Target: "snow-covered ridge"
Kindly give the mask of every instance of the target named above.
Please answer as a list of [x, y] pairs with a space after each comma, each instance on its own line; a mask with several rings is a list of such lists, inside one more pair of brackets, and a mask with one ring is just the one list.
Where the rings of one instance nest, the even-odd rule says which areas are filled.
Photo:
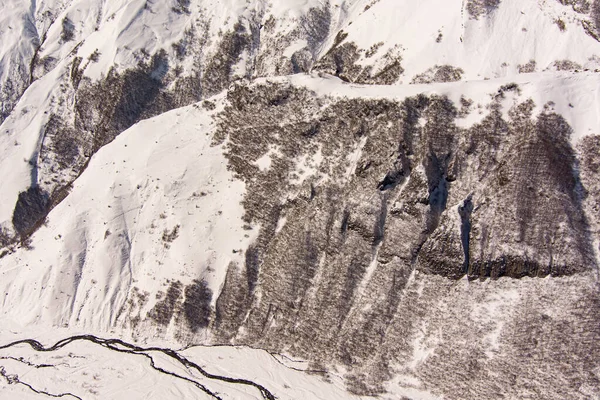
[[[226, 108], [239, 102], [235, 87], [227, 94], [145, 120], [132, 127], [96, 153], [65, 199], [50, 212], [46, 223], [31, 238], [32, 249], [21, 248], [2, 257], [2, 320], [9, 326], [64, 326], [79, 332], [111, 332], [143, 341], [159, 336], [173, 343], [222, 341], [218, 318], [228, 325], [230, 316], [218, 316], [224, 300], [231, 296], [235, 273], [248, 274], [249, 248], [256, 249], [262, 239], [256, 236], [274, 228], [278, 238], [269, 247], [298, 234], [297, 210], [292, 205], [271, 229], [263, 220], [248, 221], [243, 204], [249, 190], [230, 166], [232, 150], [239, 145], [235, 137], [221, 138], [222, 123], [230, 120]], [[334, 77], [311, 75], [261, 79], [240, 87], [288, 87], [322, 100], [321, 107], [339, 102], [364, 101], [402, 102], [420, 95], [447, 97], [458, 105], [462, 98], [472, 100], [471, 110], [456, 121], [467, 130], [491, 116], [490, 104], [499, 101], [502, 118], [510, 119], [514, 108], [532, 98], [532, 114], [555, 112], [563, 116], [571, 127], [573, 147], [594, 130], [598, 123], [596, 92], [587, 89], [599, 86], [597, 73], [562, 74], [550, 73], [517, 77], [515, 88], [498, 98], [499, 88], [512, 87], [513, 80], [505, 79], [419, 85], [380, 86], [347, 84]], [[336, 173], [323, 174], [323, 167], [333, 161], [327, 146], [319, 146], [313, 156], [297, 158], [312, 161], [310, 166], [298, 165], [304, 177], [300, 182], [290, 175], [288, 183], [280, 182], [280, 190], [289, 190], [288, 200], [302, 204], [313, 189], [317, 197], [338, 179]], [[394, 199], [383, 192], [381, 200], [344, 200], [349, 214], [347, 235], [360, 249], [361, 235], [372, 236], [369, 220], [381, 202]], [[390, 226], [381, 232], [376, 252], [356, 294], [369, 307], [377, 307], [372, 287], [380, 278], [384, 253], [389, 251], [386, 237], [395, 234]], [[429, 386], [411, 383], [414, 375], [432, 354], [424, 345], [440, 340], [431, 332], [415, 338], [414, 345], [418, 354], [403, 379], [394, 390], [406, 393], [427, 391]], [[262, 265], [252, 306], [259, 312], [279, 284]], [[257, 168], [256, 183], [261, 185], [265, 176], [276, 172], [287, 155], [283, 141], [277, 146], [266, 147], [262, 157], [269, 157], [269, 168]], [[375, 155], [371, 142], [375, 136], [366, 135], [353, 158], [348, 186], [365, 166], [364, 159]], [[419, 166], [405, 185], [392, 190], [398, 200], [390, 203], [390, 214], [409, 202], [412, 187], [426, 172]], [[454, 230], [460, 223], [454, 204], [462, 189], [451, 193], [442, 225]], [[552, 285], [572, 285], [565, 281], [526, 284], [523, 296], [528, 297]], [[431, 280], [418, 271], [406, 284], [409, 294], [420, 285], [431, 288]], [[231, 333], [233, 341], [254, 343], [251, 324]], [[273, 128], [270, 115], [262, 114], [265, 139]], [[308, 101], [297, 111], [318, 120]], [[498, 331], [511, 323], [499, 316], [492, 319]], [[349, 308], [351, 322], [366, 310], [358, 306]], [[301, 123], [280, 120], [280, 139], [285, 141], [286, 124]], [[475, 322], [489, 317], [485, 311], [473, 310]], [[290, 253], [312, 246], [308, 238], [305, 245], [287, 247]], [[316, 275], [313, 291], [328, 283]], [[497, 303], [497, 297], [477, 292], [479, 296]], [[224, 305], [232, 311], [240, 306], [234, 302]], [[507, 307], [518, 307], [518, 298], [513, 298]], [[263, 147], [257, 139], [244, 145]], [[357, 329], [350, 321], [343, 333]], [[501, 352], [498, 333], [493, 345]], [[490, 291], [501, 296], [501, 286]], [[278, 327], [274, 319], [268, 331]], [[460, 291], [470, 291], [462, 283]], [[362, 188], [354, 193], [361, 197]]]
[[[582, 21], [590, 21], [590, 8], [574, 8], [556, 1], [526, 1], [506, 0], [499, 2], [484, 15], [473, 15], [473, 2], [430, 0], [417, 3], [406, 1], [313, 1], [277, 2], [259, 1], [203, 2], [130, 0], [126, 1], [46, 1], [28, 4], [6, 3], [4, 9], [15, 10], [6, 14], [1, 86], [8, 96], [2, 105], [10, 112], [2, 125], [2, 169], [12, 168], [11, 176], [0, 184], [0, 221], [5, 232], [12, 232], [12, 215], [18, 194], [37, 184], [51, 197], [77, 176], [95, 146], [92, 142], [105, 129], [109, 129], [108, 140], [137, 120], [177, 107], [191, 104], [205, 96], [219, 92], [236, 79], [290, 74], [309, 70], [314, 66], [323, 71], [362, 81], [407, 84], [420, 75], [422, 80], [481, 80], [549, 70], [599, 69], [596, 53], [598, 42], [583, 29]], [[109, 76], [137, 70], [140, 62], [157, 64], [148, 73], [149, 79], [159, 80], [154, 91], [174, 93], [167, 99], [148, 100], [125, 110], [119, 109], [119, 99], [106, 93], [120, 86], [127, 92], [137, 92], [136, 85], [150, 85], [132, 76], [120, 75], [105, 85], [93, 85]], [[70, 168], [55, 168], [57, 153], [66, 150], [73, 161]], [[102, 128], [99, 121], [122, 118], [123, 112], [134, 114], [112, 128]], [[66, 146], [55, 138], [55, 129], [70, 140], [76, 146]], [[135, 95], [121, 98], [126, 102], [141, 102]], [[331, 65], [331, 55], [342, 62], [339, 66]], [[146, 91], [137, 95], [147, 98], [156, 94]], [[89, 99], [100, 91], [100, 99]]]
[[[253, 240], [254, 232], [243, 230], [241, 202], [244, 189], [242, 182], [233, 180], [219, 147], [211, 147], [211, 118], [206, 111], [196, 105], [172, 111], [154, 119], [143, 121], [96, 154], [85, 172], [75, 183], [68, 197], [53, 210], [52, 215], [33, 239], [36, 251], [3, 259], [3, 281], [11, 286], [4, 292], [23, 293], [19, 302], [39, 305], [30, 309], [31, 321], [48, 318], [56, 325], [71, 324], [108, 329], [115, 324], [134, 286], [148, 293], [158, 293], [167, 280], [175, 279], [189, 285], [194, 279], [207, 280], [215, 291], [222, 283], [225, 271], [230, 262], [241, 262], [244, 248]], [[11, 301], [5, 296], [2, 302], [9, 310]], [[47, 255], [42, 260], [34, 256], [38, 251]], [[21, 285], [28, 288], [24, 293], [16, 288]], [[43, 270], [41, 281], [34, 277]]]

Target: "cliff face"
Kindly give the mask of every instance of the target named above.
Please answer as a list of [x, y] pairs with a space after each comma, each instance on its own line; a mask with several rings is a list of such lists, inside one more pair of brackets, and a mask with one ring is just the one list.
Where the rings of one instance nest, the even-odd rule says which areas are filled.
[[[288, 351], [327, 366], [333, 361], [347, 369], [351, 389], [362, 394], [378, 394], [382, 382], [394, 377], [394, 367], [411, 365], [425, 381], [454, 382], [456, 398], [496, 396], [509, 390], [504, 383], [490, 384], [480, 375], [523, 368], [538, 376], [545, 350], [567, 358], [578, 344], [565, 345], [564, 338], [576, 334], [563, 318], [571, 319], [561, 296], [550, 295], [560, 286], [570, 298], [579, 284], [585, 283], [576, 301], [585, 321], [581, 333], [587, 340], [598, 332], [592, 321], [597, 317], [595, 277], [597, 267], [590, 224], [597, 224], [596, 217], [584, 212], [586, 202], [594, 195], [582, 185], [580, 164], [570, 143], [571, 126], [548, 105], [535, 114], [533, 100], [520, 100], [518, 84], [503, 86], [493, 96], [481, 121], [465, 129], [459, 125], [470, 114], [468, 98], [458, 105], [441, 95], [420, 95], [399, 101], [380, 99], [325, 99], [287, 85], [270, 84], [237, 87], [228, 93], [229, 104], [222, 113], [217, 134], [228, 138], [226, 154], [235, 175], [246, 182], [245, 220], [261, 224], [260, 235], [247, 252], [244, 266], [232, 264], [218, 299], [213, 327], [218, 342], [235, 342]], [[594, 358], [584, 351], [578, 360], [580, 370], [594, 370]], [[543, 392], [549, 397], [565, 395], [580, 386], [568, 384], [560, 390]], [[506, 97], [514, 97], [514, 103], [504, 116], [500, 102]], [[261, 170], [255, 161], [270, 156], [270, 168]]]
[[[88, 333], [110, 332], [140, 341], [164, 340], [176, 345], [201, 344], [246, 345], [308, 360], [311, 369], [342, 376], [349, 391], [357, 395], [464, 398], [590, 398], [600, 394], [598, 285], [600, 140], [598, 134], [598, 6], [595, 1], [349, 1], [276, 3], [233, 1], [224, 5], [171, 1], [90, 2], [48, 1], [15, 11], [9, 25], [30, 27], [28, 36], [2, 32], [9, 44], [2, 48], [0, 167], [5, 175], [0, 184], [0, 322], [27, 330], [60, 326]], [[27, 72], [17, 87], [10, 83], [23, 67]]]

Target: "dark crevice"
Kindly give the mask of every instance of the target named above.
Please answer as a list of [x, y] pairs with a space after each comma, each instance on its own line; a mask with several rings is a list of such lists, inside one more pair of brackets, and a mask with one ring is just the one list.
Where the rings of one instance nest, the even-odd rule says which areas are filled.
[[473, 211], [474, 207], [472, 200], [472, 195], [469, 195], [458, 208], [458, 211], [461, 218], [461, 241], [464, 253], [463, 271], [465, 274], [469, 272], [470, 253], [469, 250], [470, 239], [471, 223], [471, 215]]
[[343, 212], [342, 220], [340, 229], [342, 234], [342, 235], [346, 236], [345, 235], [348, 230], [350, 215], [350, 211], [346, 209]]
[[248, 291], [250, 294], [254, 292], [258, 280], [258, 276], [260, 267], [260, 257], [259, 250], [256, 245], [251, 245], [247, 250], [245, 256], [246, 273], [247, 277]]
[[[378, 183], [377, 188], [381, 191], [385, 191], [390, 190], [395, 188], [399, 185], [402, 185], [410, 174], [412, 169], [410, 161], [407, 155], [406, 149], [401, 146], [399, 150], [399, 155], [394, 164], [394, 168], [387, 173], [383, 180]], [[369, 165], [367, 165], [364, 170], [368, 169]]]
[[381, 208], [374, 227], [373, 238], [373, 242], [372, 244], [374, 247], [378, 245], [383, 241], [385, 233], [385, 226], [387, 218], [388, 211], [387, 200], [387, 196], [383, 194], [381, 201]]
[[438, 227], [440, 218], [442, 214], [446, 209], [448, 196], [449, 184], [447, 176], [448, 165], [450, 156], [449, 154], [443, 159], [438, 158], [435, 152], [431, 151], [425, 163], [425, 168], [427, 177], [429, 197], [428, 196], [429, 213], [427, 221], [426, 233], [431, 234]]
[[399, 170], [394, 170], [387, 173], [383, 180], [378, 183], [377, 188], [381, 191], [386, 191], [395, 188], [400, 182], [404, 180], [403, 171]]

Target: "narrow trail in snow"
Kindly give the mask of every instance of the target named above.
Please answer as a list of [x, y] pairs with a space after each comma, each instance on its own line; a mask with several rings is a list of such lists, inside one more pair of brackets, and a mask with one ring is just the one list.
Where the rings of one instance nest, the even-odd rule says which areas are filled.
[[166, 370], [156, 365], [150, 352], [159, 352], [175, 360], [185, 367], [193, 369], [197, 371], [206, 378], [233, 384], [237, 384], [251, 386], [257, 389], [264, 400], [275, 400], [276, 398], [268, 389], [261, 385], [250, 380], [234, 378], [211, 374], [198, 365], [172, 349], [157, 347], [151, 347], [145, 348], [128, 343], [120, 339], [107, 339], [101, 338], [91, 335], [77, 335], [59, 341], [50, 347], [46, 347], [36, 340], [32, 339], [26, 339], [15, 341], [6, 345], [0, 346], [0, 350], [7, 349], [22, 344], [27, 344], [33, 349], [40, 352], [52, 352], [60, 349], [75, 341], [87, 341], [114, 351], [143, 356], [149, 359], [151, 367], [160, 372], [191, 383], [207, 394], [216, 399], [221, 399], [218, 394], [211, 391], [203, 385], [195, 380]]

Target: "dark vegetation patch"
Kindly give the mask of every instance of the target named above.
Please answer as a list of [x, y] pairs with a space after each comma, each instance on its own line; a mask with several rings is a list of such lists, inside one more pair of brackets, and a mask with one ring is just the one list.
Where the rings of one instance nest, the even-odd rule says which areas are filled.
[[238, 22], [234, 27], [233, 31], [229, 32], [224, 35], [217, 51], [210, 60], [207, 65], [202, 78], [203, 92], [206, 97], [220, 92], [228, 86], [231, 80], [233, 66], [238, 62], [244, 50], [246, 50], [251, 43], [251, 37], [244, 25]]
[[557, 0], [560, 4], [573, 7], [574, 12], [575, 11], [582, 14], [587, 14], [590, 12], [591, 8], [591, 4], [590, 0]]
[[212, 292], [204, 280], [194, 280], [191, 285], [186, 286], [185, 291], [185, 298], [183, 306], [184, 315], [189, 326], [192, 331], [195, 332], [199, 329], [208, 327], [210, 321], [211, 311], [210, 305], [212, 298]]
[[[364, 51], [358, 49], [355, 43], [342, 43], [344, 44], [335, 44], [326, 55], [321, 58], [313, 67], [314, 71], [319, 71], [334, 75], [345, 81], [363, 84], [392, 84], [396, 82], [404, 71], [401, 65], [401, 57], [394, 54], [394, 50], [390, 50], [383, 58], [383, 67], [376, 69], [370, 65], [362, 66], [359, 62]], [[343, 35], [340, 39], [340, 43], [343, 41]]]
[[179, 14], [190, 14], [190, 10], [189, 8], [191, 4], [191, 0], [177, 0], [175, 1], [176, 5], [171, 9], [175, 12]]
[[553, 67], [558, 71], [569, 71], [582, 70], [582, 66], [579, 64], [575, 62], [568, 60], [558, 60], [553, 63]]
[[525, 64], [521, 64], [517, 66], [517, 69], [519, 73], [531, 73], [536, 72], [536, 66], [537, 64], [535, 60], [531, 60]]
[[[330, 32], [330, 28], [332, 21], [329, 2], [327, 1], [322, 8], [312, 7], [306, 15], [301, 18], [300, 25], [307, 39], [308, 47], [313, 62], [317, 61], [317, 56], [322, 47], [323, 44], [328, 37]], [[338, 39], [334, 45], [334, 47], [342, 41], [343, 32], [339, 32]]]
[[181, 282], [175, 281], [171, 282], [166, 294], [158, 294], [165, 297], [158, 301], [151, 311], [148, 313], [148, 317], [152, 319], [162, 326], [168, 326], [171, 321], [179, 303], [179, 299], [181, 298], [183, 286]]
[[171, 243], [176, 239], [178, 238], [179, 234], [180, 225], [179, 224], [175, 226], [172, 230], [164, 229], [162, 236], [162, 240], [164, 244], [166, 248], [170, 242]]
[[412, 79], [411, 83], [416, 84], [428, 84], [438, 82], [453, 82], [460, 81], [465, 71], [460, 68], [455, 67], [448, 65], [443, 65], [439, 66], [437, 65], [433, 67], [422, 73], [417, 75]]
[[[112, 68], [104, 79], [93, 82], [83, 76], [86, 66], [101, 56], [95, 51], [86, 61], [79, 57], [73, 58], [70, 71], [70, 81], [63, 84], [70, 84], [75, 91], [74, 116], [51, 115], [44, 129], [44, 139], [39, 159], [33, 164], [32, 181], [39, 181], [41, 189], [49, 192], [50, 206], [44, 207], [48, 211], [65, 197], [73, 180], [82, 173], [92, 155], [122, 132], [139, 121], [194, 102], [223, 90], [233, 78], [233, 67], [251, 44], [251, 37], [242, 23], [238, 23], [231, 32], [225, 33], [215, 53], [209, 56], [205, 68], [196, 66], [192, 76], [178, 79], [174, 66], [165, 51], [161, 50], [152, 55], [143, 49], [139, 55], [138, 67], [123, 71]], [[189, 46], [201, 47], [203, 38], [192, 27], [185, 31], [182, 41], [176, 45], [176, 59], [180, 60], [188, 56]], [[73, 40], [74, 27], [69, 18], [63, 21], [63, 40]], [[189, 1], [178, 0], [176, 7], [184, 13], [190, 5]], [[65, 86], [58, 97], [59, 105], [68, 101]], [[22, 222], [25, 211], [22, 206], [28, 204], [21, 201], [19, 205], [20, 215], [13, 219]], [[43, 71], [35, 72], [43, 74], [53, 67], [55, 61], [48, 59]], [[31, 210], [33, 220], [41, 221], [38, 207]], [[34, 232], [20, 224], [18, 229], [22, 232]]]
[[68, 42], [74, 40], [75, 25], [74, 24], [67, 16], [62, 21], [61, 41], [64, 42]]
[[585, 202], [587, 206], [588, 214], [596, 224], [600, 224], [600, 182], [597, 175], [600, 174], [600, 135], [590, 135], [580, 139], [579, 148], [581, 155], [580, 169], [581, 173], [581, 182], [584, 189]]
[[101, 54], [99, 50], [97, 49], [92, 52], [88, 58], [90, 61], [95, 63], [99, 61]]
[[77, 93], [75, 107], [76, 113], [75, 127], [80, 132], [85, 132], [91, 137], [92, 143], [91, 147], [93, 153], [110, 142], [120, 133], [142, 119], [148, 118], [166, 111], [177, 106], [171, 95], [164, 90], [166, 75], [169, 69], [169, 62], [165, 52], [159, 52], [153, 56], [149, 62], [141, 63], [137, 69], [121, 72], [111, 69], [105, 79], [92, 84], [87, 81], [82, 82]]
[[7, 246], [12, 242], [12, 238], [10, 234], [7, 230], [0, 226], [0, 248], [6, 247]]
[[[289, 336], [298, 340], [295, 348], [307, 350], [301, 343], [325, 348], [354, 323], [370, 332], [378, 326], [367, 328], [352, 318], [366, 278], [382, 280], [377, 284], [391, 291], [379, 292], [374, 308], [372, 321], [380, 321], [400, 299], [402, 289], [413, 269], [456, 280], [467, 275], [471, 278], [566, 276], [587, 270], [593, 264], [588, 225], [583, 213], [573, 150], [570, 146], [570, 128], [563, 119], [551, 112], [533, 116], [533, 101], [517, 102], [505, 118], [501, 108], [501, 99], [522, 94], [518, 85], [510, 82], [491, 94], [487, 117], [469, 129], [459, 128], [456, 123], [472, 106], [472, 101], [463, 98], [458, 106], [442, 95], [417, 96], [400, 101], [320, 98], [309, 91], [286, 84], [268, 83], [264, 84], [238, 84], [229, 91], [226, 108], [219, 116], [215, 144], [227, 141], [226, 152], [232, 172], [246, 183], [247, 192], [243, 202], [246, 223], [261, 225], [260, 235], [246, 253], [245, 266], [231, 265], [217, 303], [215, 329], [220, 340], [231, 342], [243, 325], [245, 340], [271, 343], [276, 347]], [[311, 160], [318, 152], [322, 160], [310, 167], [315, 171], [301, 183], [295, 183], [296, 159]], [[349, 357], [341, 348], [338, 356], [353, 364], [368, 359], [367, 343], [345, 343], [355, 349]], [[261, 171], [254, 163], [274, 146], [279, 150], [268, 170]], [[349, 169], [347, 156], [359, 146], [363, 146], [355, 167]], [[275, 230], [283, 214], [288, 222], [279, 230]], [[502, 240], [503, 250], [498, 252], [496, 240]], [[299, 194], [290, 199], [290, 190]]]
[[50, 162], [55, 161], [61, 169], [74, 168], [79, 169], [84, 161], [79, 159], [83, 157], [82, 150], [84, 143], [76, 130], [69, 125], [63, 122], [61, 118], [56, 114], [52, 114], [47, 123], [44, 130], [44, 140], [40, 155], [41, 160]]
[[[405, 314], [417, 319], [429, 316], [417, 304], [422, 294], [411, 296], [410, 279], [421, 279], [426, 297], [430, 282], [445, 282], [456, 291], [451, 281], [467, 276], [473, 280], [575, 275], [594, 266], [589, 224], [583, 212], [589, 172], [599, 168], [591, 141], [579, 173], [576, 156], [570, 144], [571, 129], [563, 118], [547, 110], [536, 116], [534, 101], [521, 99], [519, 85], [510, 83], [491, 93], [484, 120], [466, 129], [456, 124], [474, 105], [464, 97], [457, 105], [443, 95], [418, 95], [399, 102], [382, 99], [343, 99], [320, 97], [308, 90], [283, 83], [241, 84], [230, 86], [224, 111], [218, 114], [214, 144], [224, 144], [231, 171], [247, 185], [243, 201], [246, 230], [260, 225], [258, 237], [245, 253], [242, 265], [230, 264], [212, 316], [212, 295], [205, 281], [197, 280], [181, 291], [185, 297], [178, 310], [193, 333], [210, 327], [217, 343], [238, 343], [279, 350], [314, 361], [315, 365], [337, 363], [348, 367], [348, 385], [358, 394], [381, 393], [400, 352], [381, 349], [407, 349], [408, 361], [413, 357], [412, 321], [405, 321]], [[274, 148], [271, 167], [260, 171], [255, 162]], [[309, 164], [311, 172], [301, 182], [297, 177], [300, 164]], [[516, 104], [506, 113], [502, 108], [503, 99], [514, 99]], [[469, 292], [483, 286], [474, 281]]]
[[500, 4], [502, 0], [467, 0], [466, 7], [467, 11], [472, 18], [477, 19], [483, 16], [486, 16], [495, 10]]
[[570, 6], [576, 12], [583, 15], [588, 15], [589, 17], [581, 20], [582, 25], [586, 33], [598, 41], [600, 41], [600, 0], [556, 0], [563, 5]]

